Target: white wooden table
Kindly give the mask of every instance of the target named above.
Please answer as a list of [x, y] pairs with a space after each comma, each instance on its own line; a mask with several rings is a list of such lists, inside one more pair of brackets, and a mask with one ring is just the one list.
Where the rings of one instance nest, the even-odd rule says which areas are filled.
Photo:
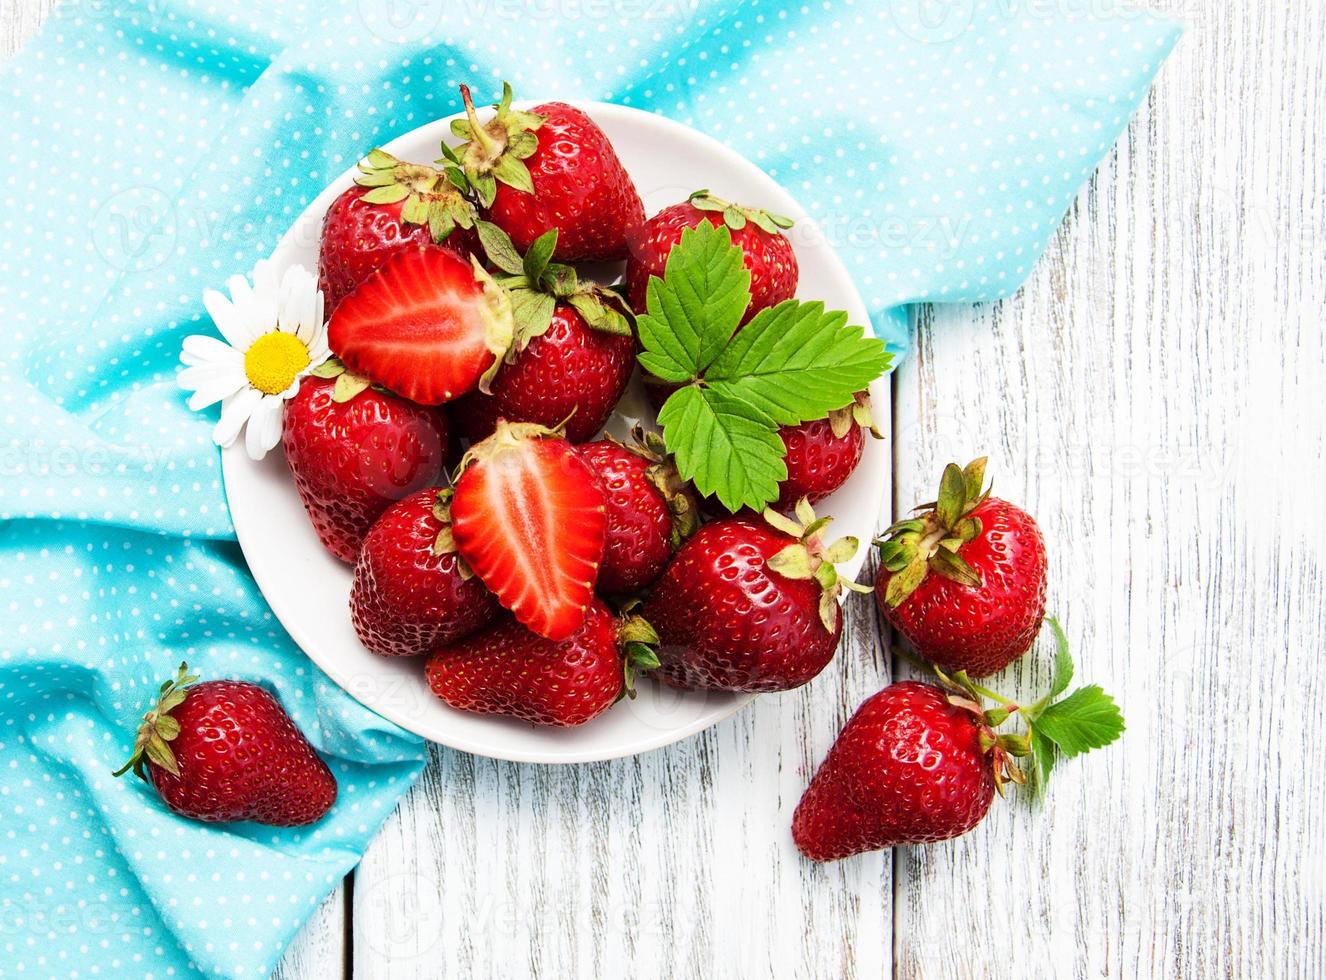
[[[1051, 605], [1066, 621], [1083, 677], [1101, 682], [1121, 700], [1130, 726], [1120, 745], [1060, 768], [1045, 805], [998, 804], [977, 831], [955, 842], [815, 867], [794, 856], [787, 823], [808, 775], [851, 710], [894, 671], [871, 604], [856, 602], [837, 667], [800, 692], [764, 698], [702, 736], [636, 759], [566, 768], [513, 765], [435, 748], [424, 777], [372, 845], [363, 864], [305, 928], [278, 972], [279, 977], [880, 977], [1326, 977], [1326, 498], [1326, 349], [1326, 6], [1318, 0], [1190, 0], [1178, 13], [1192, 25], [1151, 96], [1017, 298], [991, 307], [927, 310], [918, 317], [915, 353], [894, 376], [894, 506], [905, 509], [931, 492], [943, 463], [989, 452], [996, 488], [1038, 515], [1052, 552]], [[14, 51], [48, 13], [50, 0], [6, 0], [0, 8], [0, 54]], [[1044, 656], [1000, 683], [1023, 696], [1045, 683]]]

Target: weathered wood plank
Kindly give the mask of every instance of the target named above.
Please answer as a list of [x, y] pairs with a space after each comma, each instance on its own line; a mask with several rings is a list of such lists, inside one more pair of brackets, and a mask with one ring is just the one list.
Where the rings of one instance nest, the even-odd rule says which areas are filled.
[[[922, 318], [917, 356], [897, 379], [897, 417], [915, 422], [896, 446], [899, 505], [930, 495], [942, 463], [989, 451], [996, 490], [1038, 514], [1052, 552], [1052, 606], [1064, 616], [1084, 678], [1102, 682], [1124, 705], [1130, 727], [1119, 747], [1061, 767], [1044, 806], [1001, 805], [973, 835], [951, 844], [897, 853], [897, 963], [899, 976], [1322, 976], [1326, 783], [1314, 735], [1326, 720], [1326, 624], [1321, 595], [1326, 539], [1321, 512], [1324, 365], [1320, 318], [1326, 287], [1326, 166], [1321, 4], [1203, 4], [1152, 99], [1017, 300], [973, 311], [947, 310]], [[1025, 698], [1046, 681], [1043, 667], [1031, 665], [998, 680]]]

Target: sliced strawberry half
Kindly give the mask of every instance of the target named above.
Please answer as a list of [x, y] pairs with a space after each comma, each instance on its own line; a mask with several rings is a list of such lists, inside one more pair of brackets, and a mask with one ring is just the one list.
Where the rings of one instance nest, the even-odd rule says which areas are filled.
[[456, 548], [478, 577], [525, 626], [550, 640], [561, 641], [579, 629], [591, 604], [606, 537], [606, 502], [596, 476], [567, 441], [543, 426], [501, 421], [493, 435], [472, 447], [463, 459], [452, 502], [452, 529]]
[[510, 297], [476, 261], [463, 259], [449, 249], [434, 246], [403, 251], [392, 257], [338, 305], [329, 324], [329, 343], [348, 368], [417, 403], [433, 405], [447, 402], [482, 384], [486, 375], [494, 374], [512, 341], [513, 325]]

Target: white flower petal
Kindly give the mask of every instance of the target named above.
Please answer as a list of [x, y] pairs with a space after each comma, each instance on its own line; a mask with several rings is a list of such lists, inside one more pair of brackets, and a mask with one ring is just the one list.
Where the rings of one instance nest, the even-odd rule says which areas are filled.
[[203, 294], [204, 305], [226, 342], [242, 352], [253, 340], [244, 306], [230, 303], [219, 291], [208, 289]]
[[280, 396], [264, 396], [254, 410], [249, 420], [245, 435], [245, 448], [250, 458], [256, 461], [261, 459], [280, 441], [284, 402]]
[[234, 443], [245, 423], [263, 397], [262, 393], [253, 387], [247, 387], [223, 402], [221, 417], [213, 432], [213, 438], [217, 445], [227, 447]]
[[190, 335], [183, 340], [180, 360], [187, 365], [230, 365], [242, 367], [243, 361], [243, 354], [231, 346], [214, 337], [207, 335]]
[[241, 369], [223, 365], [199, 365], [182, 370], [177, 378], [181, 388], [195, 392], [188, 400], [188, 407], [195, 411], [209, 406], [235, 394], [248, 384], [247, 378]]
[[325, 331], [320, 331], [315, 337], [309, 348], [310, 363], [309, 368], [316, 368], [327, 360], [331, 353], [327, 343]]
[[252, 312], [253, 324], [259, 335], [278, 327], [280, 310], [280, 286], [274, 264], [268, 260], [261, 260], [255, 266], [253, 272], [254, 287]]

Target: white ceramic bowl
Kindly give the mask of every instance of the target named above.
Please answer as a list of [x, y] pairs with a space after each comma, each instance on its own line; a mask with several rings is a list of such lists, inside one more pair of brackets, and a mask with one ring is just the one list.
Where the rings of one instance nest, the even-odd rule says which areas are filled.
[[[547, 763], [587, 762], [631, 755], [676, 742], [724, 719], [752, 700], [750, 695], [678, 691], [644, 680], [637, 700], [623, 701], [586, 726], [567, 730], [544, 728], [512, 720], [455, 711], [431, 695], [419, 660], [380, 658], [359, 645], [347, 608], [352, 572], [323, 548], [306, 516], [279, 447], [259, 464], [247, 459], [241, 441], [223, 453], [224, 484], [238, 538], [253, 575], [276, 616], [307, 655], [346, 691], [379, 714], [426, 738], [454, 748], [500, 759]], [[630, 108], [600, 103], [579, 104], [606, 132], [640, 190], [648, 215], [684, 199], [693, 190], [705, 186], [721, 197], [784, 214], [799, 222], [792, 232], [800, 267], [799, 298], [824, 300], [830, 308], [847, 309], [855, 323], [867, 324], [867, 310], [842, 264], [791, 196], [758, 168], [714, 140], [667, 119]], [[848, 483], [817, 509], [835, 517], [833, 532], [858, 536], [864, 546], [844, 570], [855, 577], [885, 501], [888, 452], [887, 443], [868, 439], [863, 461]], [[273, 253], [279, 266], [297, 263], [316, 270], [321, 219], [334, 198], [351, 185], [355, 170], [348, 170], [312, 202]], [[451, 139], [448, 118], [423, 126], [389, 143], [385, 149], [403, 159], [425, 161], [437, 159], [440, 140]], [[641, 392], [633, 386], [611, 428], [624, 432], [635, 414], [651, 414]], [[881, 380], [874, 391], [877, 402], [887, 405], [887, 384]]]

